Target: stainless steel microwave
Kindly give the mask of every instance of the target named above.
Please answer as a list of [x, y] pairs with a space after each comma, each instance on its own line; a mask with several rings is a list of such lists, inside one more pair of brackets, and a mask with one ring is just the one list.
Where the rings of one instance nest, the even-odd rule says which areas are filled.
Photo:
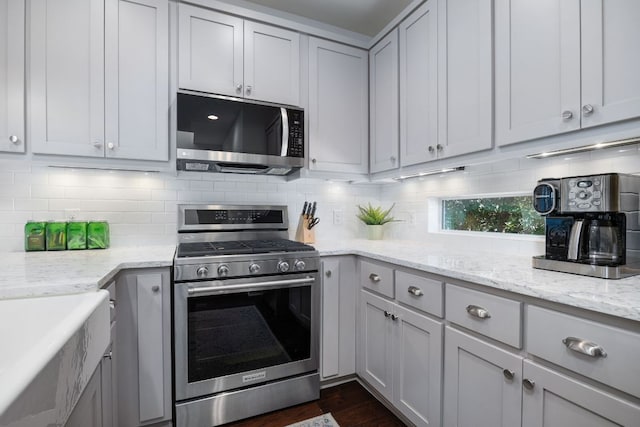
[[180, 90], [177, 95], [177, 170], [212, 172], [223, 172], [280, 175], [286, 175], [304, 166], [304, 110], [295, 107], [280, 105], [191, 91]]

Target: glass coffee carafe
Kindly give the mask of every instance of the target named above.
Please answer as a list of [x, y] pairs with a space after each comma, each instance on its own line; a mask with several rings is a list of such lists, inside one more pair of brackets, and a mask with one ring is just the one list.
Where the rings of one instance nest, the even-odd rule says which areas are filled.
[[590, 218], [585, 218], [582, 229], [581, 244], [581, 261], [597, 265], [620, 265], [625, 264], [625, 234], [626, 226], [625, 215], [620, 213], [613, 214], [600, 214]]

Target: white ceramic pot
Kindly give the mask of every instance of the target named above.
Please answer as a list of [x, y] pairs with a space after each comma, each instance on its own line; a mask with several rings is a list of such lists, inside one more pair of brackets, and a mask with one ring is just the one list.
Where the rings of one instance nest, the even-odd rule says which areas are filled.
[[369, 240], [381, 240], [383, 239], [384, 231], [383, 225], [367, 225], [367, 235]]

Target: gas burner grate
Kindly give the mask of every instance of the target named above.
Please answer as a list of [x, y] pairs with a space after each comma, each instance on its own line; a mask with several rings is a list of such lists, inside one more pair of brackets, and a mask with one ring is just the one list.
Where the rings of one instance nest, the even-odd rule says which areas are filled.
[[256, 254], [278, 252], [311, 251], [316, 250], [313, 247], [299, 242], [285, 239], [269, 239], [267, 240], [221, 241], [222, 242], [202, 242], [182, 243], [178, 245], [177, 258], [223, 255]]

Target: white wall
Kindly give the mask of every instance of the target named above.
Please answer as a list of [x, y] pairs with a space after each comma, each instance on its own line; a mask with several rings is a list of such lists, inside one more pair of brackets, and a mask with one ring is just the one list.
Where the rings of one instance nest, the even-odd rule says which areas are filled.
[[[66, 220], [73, 216], [78, 219], [104, 219], [110, 222], [112, 246], [132, 246], [150, 244], [174, 244], [176, 237], [177, 203], [223, 203], [288, 205], [290, 215], [290, 230], [293, 238], [297, 224], [298, 215], [305, 200], [318, 202], [317, 215], [322, 221], [316, 228], [317, 239], [353, 237], [360, 231], [355, 214], [355, 205], [370, 202], [377, 203], [380, 190], [379, 186], [349, 184], [306, 179], [289, 182], [280, 177], [260, 177], [240, 175], [197, 173], [180, 173], [177, 177], [169, 173], [152, 173], [54, 168], [36, 165], [25, 161], [0, 161], [0, 250], [23, 251], [23, 231], [26, 220]], [[343, 224], [333, 226], [332, 221], [333, 209], [343, 210]]]
[[393, 223], [388, 227], [387, 236], [391, 238], [419, 240], [435, 244], [452, 245], [462, 250], [510, 252], [529, 256], [544, 253], [543, 238], [510, 236], [500, 235], [488, 238], [487, 233], [468, 233], [440, 232], [437, 220], [439, 208], [438, 199], [444, 197], [522, 193], [530, 193], [540, 178], [559, 177], [613, 172], [640, 174], [640, 147], [634, 146], [625, 148], [604, 150], [562, 157], [543, 159], [514, 159], [491, 164], [469, 167], [463, 172], [407, 180], [401, 183], [383, 185], [381, 192], [381, 202], [385, 206], [395, 203], [394, 214], [403, 222]]

